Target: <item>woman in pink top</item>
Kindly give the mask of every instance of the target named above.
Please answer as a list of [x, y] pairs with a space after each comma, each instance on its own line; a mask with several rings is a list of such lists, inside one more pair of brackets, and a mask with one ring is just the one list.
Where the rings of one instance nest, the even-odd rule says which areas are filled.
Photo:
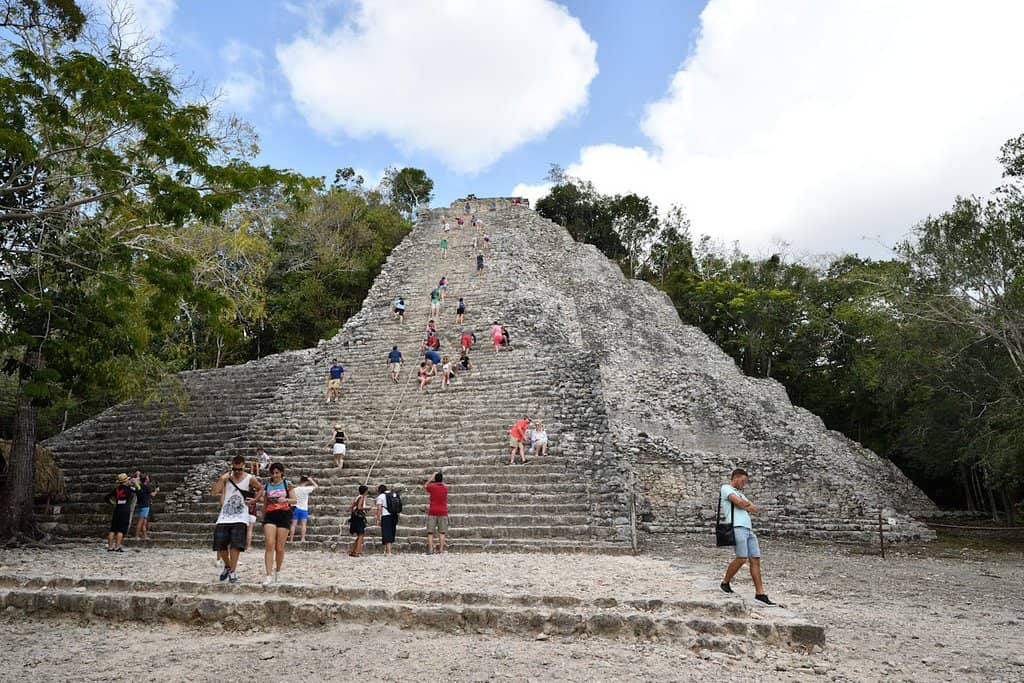
[[500, 345], [502, 341], [502, 329], [500, 325], [496, 320], [492, 325], [491, 331], [494, 348], [496, 353], [498, 352]]

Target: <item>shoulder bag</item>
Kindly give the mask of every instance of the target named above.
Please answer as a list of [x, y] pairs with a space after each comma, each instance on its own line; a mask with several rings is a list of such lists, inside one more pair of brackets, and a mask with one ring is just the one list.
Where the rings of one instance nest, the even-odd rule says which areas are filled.
[[721, 497], [721, 491], [719, 491], [715, 530], [716, 546], [719, 547], [731, 546], [735, 545], [735, 536], [733, 522], [735, 504], [730, 501], [730, 519], [727, 524], [720, 521]]

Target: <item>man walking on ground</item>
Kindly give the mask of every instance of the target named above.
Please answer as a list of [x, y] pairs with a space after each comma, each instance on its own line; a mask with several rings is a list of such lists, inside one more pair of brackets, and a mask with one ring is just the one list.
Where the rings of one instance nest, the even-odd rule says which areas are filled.
[[330, 403], [332, 399], [339, 399], [341, 387], [344, 377], [345, 371], [343, 367], [335, 357], [329, 370], [327, 403]]
[[427, 524], [427, 554], [434, 554], [434, 532], [439, 536], [439, 553], [446, 554], [445, 543], [446, 536], [448, 529], [448, 486], [443, 483], [443, 476], [441, 472], [436, 472], [424, 483], [424, 488], [427, 492], [429, 497]]
[[530, 418], [525, 416], [516, 422], [509, 431], [509, 445], [511, 450], [510, 457], [510, 465], [514, 464], [516, 451], [518, 451], [522, 464], [526, 463], [524, 447], [524, 440], [526, 436], [526, 432], [530, 424]]
[[245, 471], [245, 458], [239, 454], [233, 458], [230, 471], [220, 476], [211, 489], [210, 495], [220, 498], [220, 511], [215, 528], [213, 546], [218, 558], [224, 565], [219, 581], [229, 580], [233, 584], [239, 583], [236, 573], [239, 554], [245, 550], [249, 516], [246, 500], [259, 494], [263, 488], [258, 479]]
[[387, 358], [387, 362], [390, 368], [391, 376], [394, 383], [398, 384], [402, 361], [402, 354], [398, 349], [397, 345], [394, 345]]
[[749, 569], [755, 588], [755, 600], [767, 605], [775, 605], [765, 593], [763, 587], [760, 560], [761, 555], [757, 536], [753, 533], [750, 514], [757, 512], [757, 508], [742, 492], [749, 478], [747, 472], [742, 469], [735, 469], [731, 474], [730, 483], [721, 485], [720, 494], [722, 507], [734, 528], [736, 557], [728, 566], [721, 588], [724, 592], [733, 593], [731, 581], [742, 566], [749, 561]]

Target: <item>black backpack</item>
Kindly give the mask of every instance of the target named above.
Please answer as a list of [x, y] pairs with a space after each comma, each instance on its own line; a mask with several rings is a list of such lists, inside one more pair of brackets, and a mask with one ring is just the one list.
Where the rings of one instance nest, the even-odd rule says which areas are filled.
[[399, 515], [403, 510], [403, 503], [400, 495], [396, 492], [393, 491], [386, 494], [386, 508], [389, 513], [393, 515]]

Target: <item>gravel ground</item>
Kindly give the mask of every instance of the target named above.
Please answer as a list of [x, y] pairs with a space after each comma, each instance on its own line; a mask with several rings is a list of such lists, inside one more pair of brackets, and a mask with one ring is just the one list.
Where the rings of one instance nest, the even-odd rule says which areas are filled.
[[[268, 675], [333, 680], [415, 680], [438, 675], [457, 681], [569, 680], [574, 681], [664, 680], [1024, 681], [1024, 572], [1021, 552], [939, 544], [890, 550], [884, 560], [861, 549], [766, 541], [764, 567], [768, 594], [826, 629], [827, 647], [811, 654], [759, 646], [744, 656], [692, 651], [670, 643], [626, 643], [597, 638], [535, 640], [530, 633], [516, 636], [457, 635], [342, 623], [319, 629], [265, 629], [240, 633], [175, 625], [111, 624], [77, 618], [29, 621], [14, 611], [0, 616], [0, 681], [114, 680], [144, 675], [163, 680], [231, 680]], [[368, 556], [357, 560], [342, 554], [295, 551], [286, 558], [287, 576], [298, 582], [355, 585], [365, 581], [384, 588], [433, 587], [507, 595], [534, 594], [634, 597], [709, 598], [729, 555], [710, 548], [684, 543], [661, 547], [641, 558], [531, 555]], [[215, 579], [211, 553], [155, 548], [111, 556], [94, 546], [73, 548], [0, 551], [0, 574]], [[258, 552], [243, 557], [242, 580], [258, 581]], [[753, 593], [747, 577], [743, 575], [734, 585], [743, 594]]]

